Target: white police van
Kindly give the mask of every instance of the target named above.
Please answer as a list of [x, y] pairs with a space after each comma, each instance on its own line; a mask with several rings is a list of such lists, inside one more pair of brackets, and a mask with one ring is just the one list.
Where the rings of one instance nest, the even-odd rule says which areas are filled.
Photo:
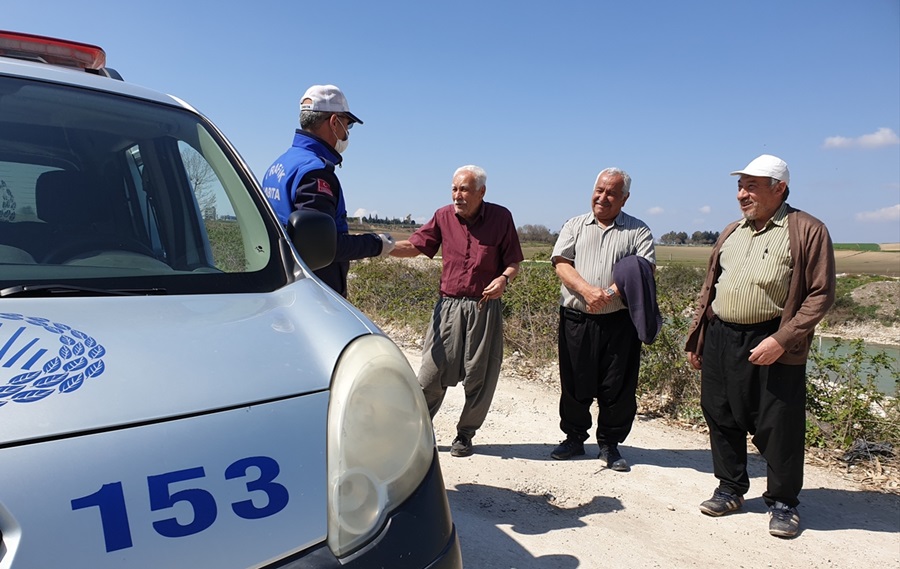
[[330, 218], [293, 216], [287, 235], [270, 210], [251, 172], [216, 127], [183, 101], [123, 82], [96, 46], [0, 31], [0, 569], [65, 568], [457, 568], [463, 566], [424, 399], [404, 355], [366, 317], [311, 275], [334, 257], [334, 226]]

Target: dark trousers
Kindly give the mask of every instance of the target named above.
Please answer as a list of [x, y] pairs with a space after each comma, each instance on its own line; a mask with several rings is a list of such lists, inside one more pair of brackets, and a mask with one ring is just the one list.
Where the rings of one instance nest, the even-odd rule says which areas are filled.
[[750, 350], [778, 329], [778, 320], [763, 325], [747, 326], [729, 324], [714, 318], [706, 332], [701, 371], [701, 405], [710, 433], [710, 441], [715, 475], [719, 482], [719, 489], [743, 496], [749, 490], [749, 477], [747, 471], [747, 434], [753, 435], [752, 441], [767, 463], [767, 490], [762, 496], [769, 507], [777, 501], [796, 507], [803, 480], [805, 441], [805, 400], [806, 396], [805, 365], [785, 365], [777, 363], [769, 366], [754, 365], [748, 361]]
[[599, 409], [596, 436], [599, 444], [616, 444], [624, 441], [630, 431], [637, 409], [635, 394], [639, 371], [641, 343], [626, 309], [607, 315], [590, 315], [561, 308], [558, 341], [561, 394], [559, 406], [560, 427], [568, 439], [586, 441], [592, 422], [590, 407], [596, 398]]

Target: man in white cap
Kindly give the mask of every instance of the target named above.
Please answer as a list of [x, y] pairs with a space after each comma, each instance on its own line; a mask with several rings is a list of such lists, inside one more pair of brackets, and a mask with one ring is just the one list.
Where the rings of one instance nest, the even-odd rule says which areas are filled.
[[821, 221], [787, 204], [790, 176], [786, 162], [772, 155], [762, 155], [731, 175], [739, 175], [737, 197], [744, 219], [727, 225], [713, 248], [697, 311], [689, 331], [686, 349], [692, 367], [701, 370], [701, 406], [709, 428], [714, 471], [719, 484], [712, 497], [700, 504], [701, 513], [718, 517], [739, 509], [750, 486], [747, 470], [747, 434], [753, 435], [753, 442], [767, 463], [767, 488], [762, 497], [769, 509], [769, 534], [787, 539], [796, 536], [799, 530], [798, 497], [802, 487], [805, 444], [806, 361], [816, 326], [835, 301], [835, 270], [833, 246], [827, 229]]
[[326, 213], [334, 218], [337, 230], [337, 243], [335, 259], [332, 264], [317, 271], [316, 275], [342, 296], [347, 296], [347, 277], [350, 260], [389, 255], [395, 243], [389, 234], [371, 234], [349, 235], [344, 193], [334, 169], [342, 163], [342, 155], [349, 143], [349, 133], [354, 124], [363, 122], [350, 111], [346, 98], [338, 87], [331, 85], [314, 85], [305, 92], [300, 101], [300, 129], [296, 130], [292, 146], [269, 167], [262, 182], [264, 193], [282, 224], [286, 226], [292, 210], [309, 209]]

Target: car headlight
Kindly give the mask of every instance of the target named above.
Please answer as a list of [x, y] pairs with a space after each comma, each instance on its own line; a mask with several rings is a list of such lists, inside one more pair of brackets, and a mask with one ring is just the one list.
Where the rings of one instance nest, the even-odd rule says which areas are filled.
[[345, 350], [337, 364], [332, 382], [328, 416], [327, 459], [329, 498], [328, 545], [337, 557], [344, 556], [364, 544], [381, 530], [389, 513], [409, 497], [419, 485], [430, 468], [435, 441], [427, 406], [415, 375], [401, 351], [386, 337], [368, 334], [353, 341]]

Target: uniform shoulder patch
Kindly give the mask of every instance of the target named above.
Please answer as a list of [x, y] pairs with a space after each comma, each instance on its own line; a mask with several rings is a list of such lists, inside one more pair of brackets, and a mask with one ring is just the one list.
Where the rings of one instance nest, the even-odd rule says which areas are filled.
[[317, 179], [317, 192], [328, 195], [333, 197], [333, 192], [328, 182], [321, 178]]

